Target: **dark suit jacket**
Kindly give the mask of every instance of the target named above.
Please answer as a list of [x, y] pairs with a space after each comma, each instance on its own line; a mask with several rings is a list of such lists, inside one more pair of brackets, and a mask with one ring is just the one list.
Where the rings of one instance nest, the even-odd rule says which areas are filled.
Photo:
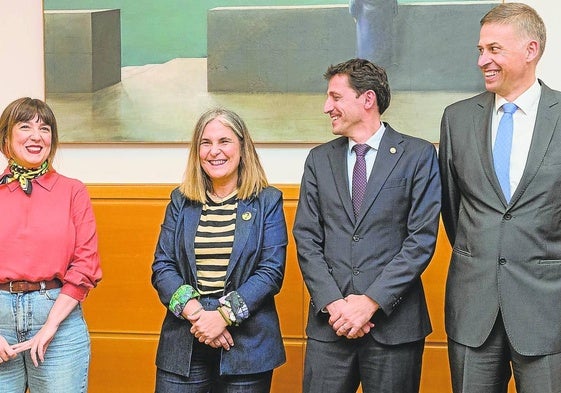
[[355, 221], [349, 189], [346, 157], [349, 139], [342, 137], [312, 149], [306, 161], [293, 233], [297, 244], [299, 265], [311, 296], [311, 301], [306, 332], [309, 337], [323, 341], [334, 341], [340, 339], [328, 323], [328, 314], [321, 311], [327, 304], [351, 294], [365, 294], [380, 304], [381, 308], [372, 319], [376, 325], [370, 332], [379, 343], [396, 344], [415, 341], [426, 337], [431, 330], [423, 289], [420, 277], [433, 255], [438, 227], [441, 189], [435, 147], [428, 142], [398, 133], [386, 124], [386, 131], [381, 141], [359, 216]]
[[[247, 200], [239, 200], [238, 205], [234, 241], [226, 276], [225, 295], [235, 289], [246, 302], [250, 316], [238, 326], [228, 327], [235, 345], [228, 351], [222, 350], [220, 369], [220, 374], [251, 374], [270, 370], [285, 362], [285, 355], [274, 298], [280, 290], [284, 275], [287, 238], [281, 191], [269, 186], [257, 196]], [[186, 199], [176, 188], [172, 193], [160, 234], [152, 267], [152, 283], [166, 309], [174, 292], [183, 284], [188, 284], [196, 288], [196, 263], [194, 249], [194, 240], [203, 205]], [[158, 368], [181, 375], [189, 376], [193, 336], [190, 332], [191, 324], [167, 310], [161, 332], [156, 361]]]
[[540, 81], [542, 90], [533, 137], [525, 169], [519, 185], [507, 205], [493, 168], [491, 137], [491, 116], [494, 105], [494, 94], [487, 92], [452, 105], [445, 109], [441, 127], [440, 163], [443, 185], [443, 219], [453, 250], [447, 282], [445, 315], [447, 333], [451, 339], [464, 345], [475, 347], [482, 345], [490, 332], [500, 309], [508, 337], [517, 352], [524, 355], [541, 355], [561, 352], [561, 210], [561, 93], [550, 89]]

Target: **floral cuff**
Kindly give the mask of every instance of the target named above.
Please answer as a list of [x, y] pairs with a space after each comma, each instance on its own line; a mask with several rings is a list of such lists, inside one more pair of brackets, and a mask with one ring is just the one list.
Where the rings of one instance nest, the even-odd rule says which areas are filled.
[[238, 325], [244, 320], [249, 317], [249, 312], [246, 304], [242, 297], [235, 291], [233, 291], [219, 299], [220, 304], [225, 307], [229, 308], [229, 317], [234, 325]]
[[190, 285], [185, 284], [179, 287], [176, 291], [172, 296], [168, 307], [171, 312], [177, 317], [181, 319], [186, 319], [181, 315], [188, 301], [193, 298], [199, 298], [200, 294]]

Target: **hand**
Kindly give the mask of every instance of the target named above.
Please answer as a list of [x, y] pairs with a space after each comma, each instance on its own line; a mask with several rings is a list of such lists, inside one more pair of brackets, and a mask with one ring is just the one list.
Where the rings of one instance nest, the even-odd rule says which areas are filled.
[[197, 320], [200, 316], [200, 313], [205, 310], [198, 300], [194, 299], [190, 299], [186, 304], [182, 312], [182, 316], [187, 320], [188, 320], [192, 323]]
[[35, 367], [39, 367], [39, 361], [44, 363], [44, 357], [48, 347], [58, 329], [58, 326], [54, 326], [49, 324], [45, 324], [38, 332], [36, 335], [29, 340], [23, 343], [25, 348], [29, 346], [31, 358]]
[[61, 293], [56, 300], [48, 315], [47, 320], [35, 336], [26, 342], [15, 345], [16, 351], [23, 351], [29, 349], [31, 358], [36, 368], [39, 366], [39, 361], [43, 363], [45, 354], [61, 323], [75, 308], [79, 303], [79, 301], [65, 294]]
[[192, 321], [193, 326], [191, 327], [190, 331], [200, 342], [210, 346], [216, 347], [221, 346], [227, 349], [235, 344], [230, 334], [226, 329], [227, 325], [224, 319], [218, 311], [201, 311], [196, 318], [197, 319]]
[[325, 309], [326, 309], [330, 316], [329, 321], [330, 325], [333, 325], [332, 319], [333, 321], [336, 320], [341, 316], [343, 310], [346, 305], [346, 300], [344, 299], [338, 299], [327, 305], [326, 305]]
[[379, 305], [372, 299], [365, 295], [349, 295], [344, 299], [345, 303], [341, 308], [339, 315], [331, 315], [329, 321], [332, 327], [338, 336], [344, 336], [348, 338], [356, 338], [361, 337], [368, 333], [374, 325], [370, 321], [375, 312], [379, 309]]
[[8, 343], [6, 339], [2, 336], [0, 336], [0, 364], [4, 362], [6, 362], [16, 357], [18, 352], [15, 351]]
[[208, 345], [214, 348], [219, 348], [221, 347], [225, 349], [225, 350], [229, 350], [234, 344], [233, 338], [232, 337], [230, 333], [227, 329], [224, 329], [223, 333], [210, 343]]
[[12, 345], [11, 348], [17, 353], [32, 349], [31, 348], [31, 342], [32, 341], [28, 340], [26, 341]]
[[371, 329], [375, 326], [372, 322], [369, 321], [359, 329], [358, 330], [356, 334], [352, 335], [351, 334], [350, 329], [346, 336], [346, 338], [351, 339], [359, 338], [369, 333]]

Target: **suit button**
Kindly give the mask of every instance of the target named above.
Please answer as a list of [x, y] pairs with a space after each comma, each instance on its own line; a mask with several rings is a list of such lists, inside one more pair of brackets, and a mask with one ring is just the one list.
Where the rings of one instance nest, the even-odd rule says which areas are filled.
[[508, 221], [508, 219], [509, 221], [512, 217], [510, 213], [506, 213], [504, 216], [504, 219]]
[[360, 271], [358, 269], [354, 269], [353, 271], [353, 275], [355, 275], [355, 276], [360, 274]]
[[499, 264], [501, 265], [505, 265], [507, 263], [506, 258], [499, 258]]
[[352, 239], [354, 242], [358, 242], [360, 239], [358, 235], [353, 235]]

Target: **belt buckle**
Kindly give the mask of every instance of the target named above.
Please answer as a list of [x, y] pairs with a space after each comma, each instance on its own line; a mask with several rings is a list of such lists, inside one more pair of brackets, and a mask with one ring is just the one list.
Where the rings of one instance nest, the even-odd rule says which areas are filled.
[[9, 286], [9, 292], [12, 294], [23, 293], [23, 290], [20, 289], [19, 291], [14, 290], [13, 287], [14, 281], [10, 281]]

